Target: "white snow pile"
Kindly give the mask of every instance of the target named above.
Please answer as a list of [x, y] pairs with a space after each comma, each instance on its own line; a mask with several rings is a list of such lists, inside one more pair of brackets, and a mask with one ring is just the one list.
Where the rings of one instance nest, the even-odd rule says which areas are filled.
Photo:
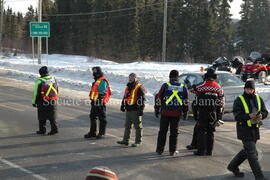
[[[209, 65], [205, 64], [199, 64], [177, 63], [168, 62], [164, 63], [158, 62], [144, 62], [120, 63], [83, 56], [52, 54], [54, 55], [43, 55], [42, 60], [42, 65], [48, 65], [50, 74], [56, 77], [60, 87], [63, 87], [78, 90], [89, 91], [91, 83], [93, 82], [92, 72], [91, 68], [95, 66], [100, 66], [110, 83], [112, 90], [112, 97], [120, 99], [123, 97], [125, 86], [128, 80], [128, 75], [132, 72], [136, 73], [139, 79], [140, 83], [142, 83], [147, 90], [147, 104], [153, 104], [153, 94], [158, 91], [162, 83], [167, 82], [170, 70], [175, 69], [179, 70], [180, 73], [187, 72], [192, 72], [199, 71], [201, 66], [206, 67]], [[2, 69], [8, 72], [7, 76], [21, 80], [34, 81], [39, 77], [38, 71], [41, 66], [37, 64], [37, 59], [32, 60], [30, 55], [22, 54], [14, 57], [0, 57], [0, 70]]]

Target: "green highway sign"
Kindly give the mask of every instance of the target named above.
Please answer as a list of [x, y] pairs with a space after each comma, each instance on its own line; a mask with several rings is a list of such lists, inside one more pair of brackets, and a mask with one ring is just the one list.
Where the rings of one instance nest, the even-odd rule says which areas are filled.
[[50, 23], [48, 22], [30, 22], [30, 37], [50, 37]]

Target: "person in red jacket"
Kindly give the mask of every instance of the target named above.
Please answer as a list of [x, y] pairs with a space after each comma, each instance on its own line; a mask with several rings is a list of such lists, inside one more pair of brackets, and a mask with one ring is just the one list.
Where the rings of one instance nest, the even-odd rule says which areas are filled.
[[214, 138], [215, 124], [219, 122], [222, 119], [224, 103], [224, 97], [223, 90], [220, 85], [216, 81], [217, 75], [214, 69], [209, 68], [204, 76], [204, 82], [194, 88], [191, 92], [196, 93], [196, 98], [195, 105], [197, 106], [198, 114], [198, 120], [196, 125], [197, 141], [197, 148], [198, 150], [194, 152], [194, 155], [198, 155], [202, 156], [207, 155], [212, 155], [213, 148], [214, 142]]

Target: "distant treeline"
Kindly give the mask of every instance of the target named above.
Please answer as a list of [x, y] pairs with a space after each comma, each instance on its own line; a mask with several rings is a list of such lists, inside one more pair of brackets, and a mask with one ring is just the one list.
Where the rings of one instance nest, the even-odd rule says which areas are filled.
[[[160, 61], [162, 49], [163, 16], [164, 0], [57, 0], [53, 1], [49, 0], [43, 0], [43, 21], [49, 21], [51, 24], [51, 36], [49, 39], [49, 52], [53, 53], [74, 54], [92, 56], [99, 58], [113, 60], [120, 62], [126, 62], [138, 60], [149, 61]], [[230, 58], [235, 55], [247, 55], [252, 51], [269, 52], [270, 44], [270, 9], [268, 0], [243, 0], [240, 21], [233, 21], [231, 18], [229, 0], [168, 0], [167, 56], [167, 60], [181, 62], [210, 62], [220, 56], [226, 56]], [[3, 39], [4, 47], [9, 48], [15, 48], [25, 52], [31, 52], [31, 39], [29, 36], [29, 22], [33, 21], [37, 21], [37, 11], [33, 7], [29, 7], [28, 12], [24, 15], [20, 13], [14, 13], [11, 8], [4, 11], [4, 30]], [[45, 48], [45, 39], [43, 42]]]

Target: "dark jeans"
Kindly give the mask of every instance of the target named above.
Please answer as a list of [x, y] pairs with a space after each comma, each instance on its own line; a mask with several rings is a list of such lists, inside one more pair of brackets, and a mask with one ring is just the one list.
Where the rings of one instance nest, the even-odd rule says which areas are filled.
[[44, 132], [46, 132], [46, 121], [48, 120], [50, 121], [51, 129], [52, 132], [57, 132], [58, 130], [56, 123], [56, 109], [57, 111], [56, 105], [46, 105], [38, 104], [37, 112], [38, 112], [39, 127], [39, 131]]
[[170, 126], [170, 130], [169, 145], [169, 151], [171, 152], [175, 152], [177, 147], [177, 143], [178, 131], [180, 117], [175, 117], [163, 116], [162, 114], [160, 121], [160, 129], [158, 135], [157, 146], [156, 151], [159, 152], [163, 152], [166, 141], [166, 138], [169, 125]]
[[256, 148], [256, 141], [242, 141], [243, 143], [243, 147], [244, 147], [231, 161], [228, 166], [228, 168], [234, 170], [239, 171], [239, 167], [247, 158], [253, 173], [256, 179], [263, 179], [264, 177], [260, 165], [258, 161], [258, 154]]
[[97, 127], [97, 120], [98, 118], [100, 122], [99, 127], [99, 134], [101, 135], [105, 135], [107, 122], [106, 119], [106, 108], [105, 104], [103, 105], [96, 105], [98, 106], [93, 105], [91, 106], [90, 115], [89, 114], [90, 120], [90, 130], [89, 134], [94, 135], [96, 135]]

